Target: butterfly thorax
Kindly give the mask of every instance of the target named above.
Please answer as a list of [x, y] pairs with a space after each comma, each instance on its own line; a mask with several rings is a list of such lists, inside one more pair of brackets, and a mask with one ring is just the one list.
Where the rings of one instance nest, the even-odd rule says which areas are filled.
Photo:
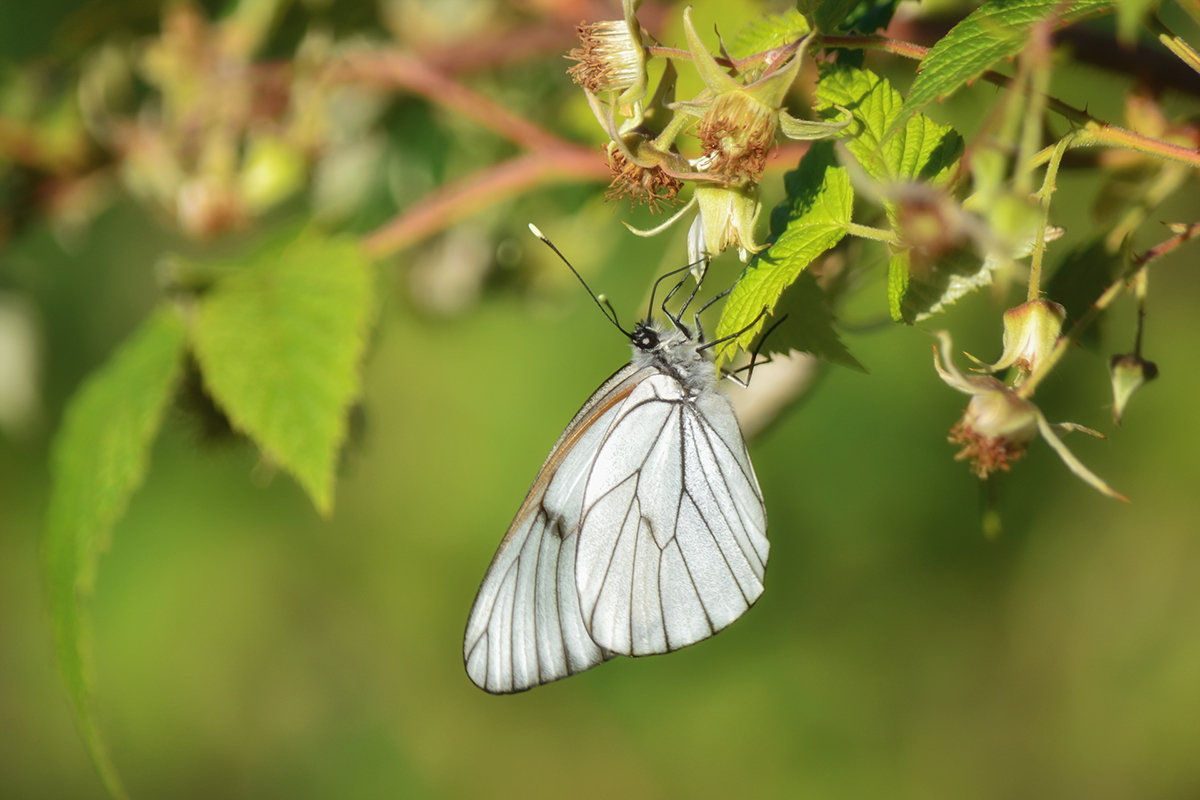
[[678, 329], [665, 329], [652, 322], [640, 322], [634, 329], [631, 339], [633, 350], [632, 363], [639, 368], [651, 367], [679, 382], [690, 397], [714, 390], [717, 380], [712, 358], [708, 351], [699, 349], [702, 342], [693, 338], [685, 331]]

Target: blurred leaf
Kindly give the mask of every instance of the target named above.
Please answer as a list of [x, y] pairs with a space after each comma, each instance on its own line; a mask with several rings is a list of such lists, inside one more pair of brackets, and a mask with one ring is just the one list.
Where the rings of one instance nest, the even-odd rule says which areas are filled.
[[1133, 45], [1136, 41], [1138, 32], [1146, 15], [1152, 9], [1156, 9], [1161, 0], [1122, 0], [1116, 4], [1117, 20], [1117, 30], [1120, 41], [1125, 45]]
[[[1066, 309], [1068, 320], [1066, 328], [1086, 313], [1116, 277], [1122, 264], [1121, 256], [1108, 253], [1102, 236], [1066, 252], [1045, 288], [1047, 298], [1059, 303]], [[1078, 339], [1079, 343], [1089, 347], [1098, 346], [1102, 332], [1103, 315], [1099, 315], [1081, 334]]]
[[797, 5], [801, 12], [812, 18], [818, 30], [822, 32], [829, 33], [836, 31], [843, 20], [855, 4], [856, 0], [800, 0]]
[[785, 176], [786, 199], [772, 212], [772, 227], [782, 224], [782, 230], [768, 249], [754, 258], [740, 277], [723, 309], [717, 332], [717, 338], [743, 331], [739, 336], [722, 347], [718, 357], [718, 362], [730, 359], [739, 347], [746, 348], [762, 328], [765, 319], [757, 319], [765, 308], [769, 313], [775, 306], [784, 290], [795, 281], [806, 266], [841, 240], [851, 219], [853, 192], [845, 170], [837, 166], [832, 142], [819, 142], [810, 147], [797, 168]]
[[835, 320], [827, 295], [810, 272], [804, 272], [782, 293], [774, 313], [778, 318], [787, 313], [787, 319], [774, 330], [763, 344], [767, 353], [787, 353], [791, 350], [806, 352], [820, 359], [865, 372], [865, 368], [846, 348], [835, 328]]
[[360, 392], [359, 367], [372, 311], [372, 272], [368, 259], [353, 239], [326, 236], [309, 228], [274, 239], [240, 263], [198, 305], [192, 330], [192, 344], [207, 389], [235, 426], [257, 444], [265, 456], [291, 473], [306, 491], [321, 514], [328, 514], [332, 507], [336, 458], [347, 432], [347, 411]]
[[870, 33], [887, 27], [890, 23], [896, 8], [899, 4], [899, 0], [864, 0], [855, 5], [838, 26], [840, 30], [849, 31], [853, 30], [862, 33]]
[[[933, 258], [915, 259], [911, 250], [896, 254], [889, 265], [889, 308], [893, 318], [909, 323], [922, 321], [945, 309], [970, 292], [991, 284], [1001, 261], [993, 258], [982, 258], [970, 248], [959, 248]], [[904, 293], [899, 298], [895, 293], [901, 289]]]
[[1015, 55], [1027, 44], [1030, 28], [1047, 17], [1057, 17], [1059, 27], [1109, 10], [1115, 5], [1109, 0], [991, 0], [967, 16], [933, 46], [922, 61], [908, 97], [897, 120], [917, 111], [931, 100], [944, 98], [980, 75], [998, 60]]
[[910, 279], [911, 259], [911, 252], [906, 249], [891, 254], [888, 266], [888, 281], [887, 285], [889, 313], [894, 322], [904, 321], [903, 301], [908, 289]]
[[122, 797], [126, 794], [102, 740], [91, 710], [92, 654], [90, 630], [81, 603], [93, 592], [99, 555], [110, 545], [112, 527], [124, 512], [131, 496], [145, 478], [150, 448], [180, 374], [185, 344], [185, 328], [175, 311], [166, 308], [153, 315], [104, 367], [93, 374], [70, 402], [52, 450], [52, 486], [46, 522], [45, 559], [50, 606], [60, 665], [65, 677], [79, 728], [105, 785], [113, 796]]
[[[902, 127], [892, 131], [899, 121], [903, 98], [886, 80], [869, 71], [839, 64], [822, 66], [817, 87], [815, 109], [839, 113], [836, 105], [849, 109], [855, 122], [851, 129], [854, 134], [844, 140], [847, 148], [870, 176], [883, 183], [922, 181], [943, 185], [951, 175], [962, 147], [962, 139], [951, 127], [935, 123], [923, 115], [915, 115]], [[891, 220], [894, 213], [894, 203], [885, 202]]]
[[730, 46], [729, 53], [736, 58], [743, 58], [775, 48], [794, 41], [808, 33], [810, 29], [807, 20], [794, 8], [781, 13], [756, 18], [741, 28]]

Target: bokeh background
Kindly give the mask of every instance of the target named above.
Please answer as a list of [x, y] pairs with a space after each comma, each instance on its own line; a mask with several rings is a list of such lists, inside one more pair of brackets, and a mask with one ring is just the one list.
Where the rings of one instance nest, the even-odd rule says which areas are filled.
[[[486, 210], [386, 262], [381, 273], [383, 304], [364, 370], [365, 397], [341, 471], [335, 514], [323, 521], [288, 477], [268, 471], [246, 443], [208, 441], [192, 414], [173, 411], [153, 452], [152, 468], [103, 558], [93, 604], [99, 721], [133, 797], [670, 797], [775, 796], [836, 798], [1185, 797], [1200, 795], [1200, 451], [1196, 250], [1185, 248], [1153, 269], [1145, 348], [1163, 374], [1137, 396], [1121, 428], [1112, 428], [1106, 355], [1131, 349], [1134, 307], [1121, 300], [1098, 350], [1078, 348], [1038, 395], [1046, 414], [1104, 430], [1108, 440], [1068, 439], [1078, 456], [1133, 501], [1122, 506], [1080, 483], [1040, 444], [1000, 486], [1004, 534], [991, 541], [980, 532], [981, 490], [944, 438], [964, 402], [935, 377], [927, 331], [887, 325], [882, 267], [843, 312], [846, 343], [870, 373], [827, 367], [811, 390], [750, 445], [769, 512], [772, 549], [766, 594], [743, 619], [716, 638], [669, 656], [619, 661], [516, 697], [488, 697], [462, 671], [461, 632], [480, 577], [549, 446], [590, 391], [627, 358], [627, 346], [523, 225], [533, 218], [628, 318], [642, 308], [651, 276], [683, 261], [682, 231], [646, 241], [623, 232], [624, 205], [604, 203], [597, 185], [539, 188]], [[69, 396], [139, 322], [159, 296], [153, 269], [165, 253], [209, 254], [221, 246], [190, 244], [128, 197], [117, 196], [89, 225], [68, 235], [46, 222], [25, 227], [0, 250], [0, 291], [36, 338], [38, 413], [0, 438], [0, 796], [22, 798], [105, 796], [73, 724], [54, 658], [38, 555], [50, 438]], [[96, 4], [55, 1], [0, 9], [0, 56], [12, 64], [63, 58], [83, 22], [99, 37], [154, 31], [158, 17], [153, 3], [112, 3], [112, 19], [97, 20]], [[347, 228], [364, 230], [420, 198], [386, 177], [397, 161], [429, 149], [452, 175], [479, 159], [468, 124], [401, 100], [385, 122], [387, 167]], [[554, 97], [571, 95], [557, 54], [474, 81], [539, 119], [528, 85]], [[986, 291], [957, 304], [943, 320], [961, 347], [986, 359], [998, 356], [1002, 297]], [[1054, 209], [1067, 247], [1096, 233], [1099, 177], [1065, 172]], [[1055, 77], [1055, 92], [1100, 116], [1119, 121], [1125, 77], [1084, 67]], [[981, 87], [930, 112], [968, 132], [996, 99], [995, 89]], [[322, 11], [347, 29], [384, 38], [374, 5]], [[1153, 218], [1191, 221], [1200, 207], [1194, 183]], [[562, 101], [568, 135], [596, 140], [581, 100]], [[438, 271], [466, 271], [450, 305], [428, 299]], [[735, 28], [749, 13], [701, 2], [695, 16]], [[713, 279], [731, 282], [739, 265], [719, 262]], [[877, 61], [902, 84], [909, 64]], [[1147, 225], [1135, 248], [1161, 240], [1161, 230]], [[532, 16], [548, 7], [529, 4], [504, 12]]]

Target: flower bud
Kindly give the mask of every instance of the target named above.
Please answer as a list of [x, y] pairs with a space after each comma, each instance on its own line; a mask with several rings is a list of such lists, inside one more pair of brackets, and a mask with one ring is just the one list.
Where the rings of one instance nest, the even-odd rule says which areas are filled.
[[696, 185], [694, 192], [699, 208], [699, 214], [692, 227], [698, 237], [701, 233], [704, 237], [698, 248], [700, 256], [715, 256], [732, 246], [737, 246], [742, 262], [748, 261], [750, 253], [758, 252], [764, 247], [755, 241], [755, 227], [761, 208], [757, 185], [744, 186]]
[[1064, 307], [1047, 299], [1036, 299], [1007, 310], [1004, 314], [1003, 352], [999, 361], [989, 367], [992, 372], [1012, 367], [1020, 371], [1023, 378], [1036, 370], [1040, 362], [1051, 352], [1058, 340], [1066, 314]]
[[1119, 425], [1125, 409], [1133, 393], [1143, 385], [1157, 377], [1158, 369], [1154, 362], [1148, 361], [1135, 354], [1122, 354], [1113, 356], [1110, 361], [1110, 376], [1114, 395], [1113, 414], [1114, 424]]

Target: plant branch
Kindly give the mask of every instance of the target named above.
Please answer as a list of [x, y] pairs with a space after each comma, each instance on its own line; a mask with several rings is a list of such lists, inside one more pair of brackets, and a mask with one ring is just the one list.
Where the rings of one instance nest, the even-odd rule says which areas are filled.
[[493, 205], [530, 187], [552, 181], [595, 180], [606, 179], [609, 175], [608, 167], [593, 150], [578, 146], [562, 145], [549, 150], [521, 155], [477, 172], [433, 191], [395, 218], [364, 237], [363, 245], [372, 257], [379, 258], [394, 254], [415, 242], [489, 205]]
[[[1071, 143], [1071, 148], [1105, 146], [1132, 150], [1190, 166], [1194, 168], [1200, 168], [1200, 149], [1189, 148], [1144, 136], [1120, 127], [1093, 121], [1076, 133]], [[1054, 147], [1047, 147], [1034, 156], [1030, 165], [1035, 167], [1045, 163], [1052, 157]]]
[[1036, 371], [1028, 376], [1017, 390], [1018, 396], [1027, 399], [1032, 396], [1036, 387], [1061, 359], [1071, 345], [1099, 314], [1108, 308], [1125, 289], [1136, 282], [1152, 262], [1171, 252], [1189, 240], [1200, 237], [1200, 222], [1190, 224], [1169, 226], [1175, 235], [1134, 259], [1131, 268], [1111, 284], [1105, 290], [1079, 318], [1068, 333], [1060, 337], [1051, 351], [1040, 363]]
[[333, 65], [328, 78], [336, 82], [364, 83], [388, 89], [404, 89], [472, 119], [507, 139], [529, 150], [540, 150], [569, 146], [567, 142], [483, 95], [449, 78], [416, 57], [400, 53], [354, 54]]

